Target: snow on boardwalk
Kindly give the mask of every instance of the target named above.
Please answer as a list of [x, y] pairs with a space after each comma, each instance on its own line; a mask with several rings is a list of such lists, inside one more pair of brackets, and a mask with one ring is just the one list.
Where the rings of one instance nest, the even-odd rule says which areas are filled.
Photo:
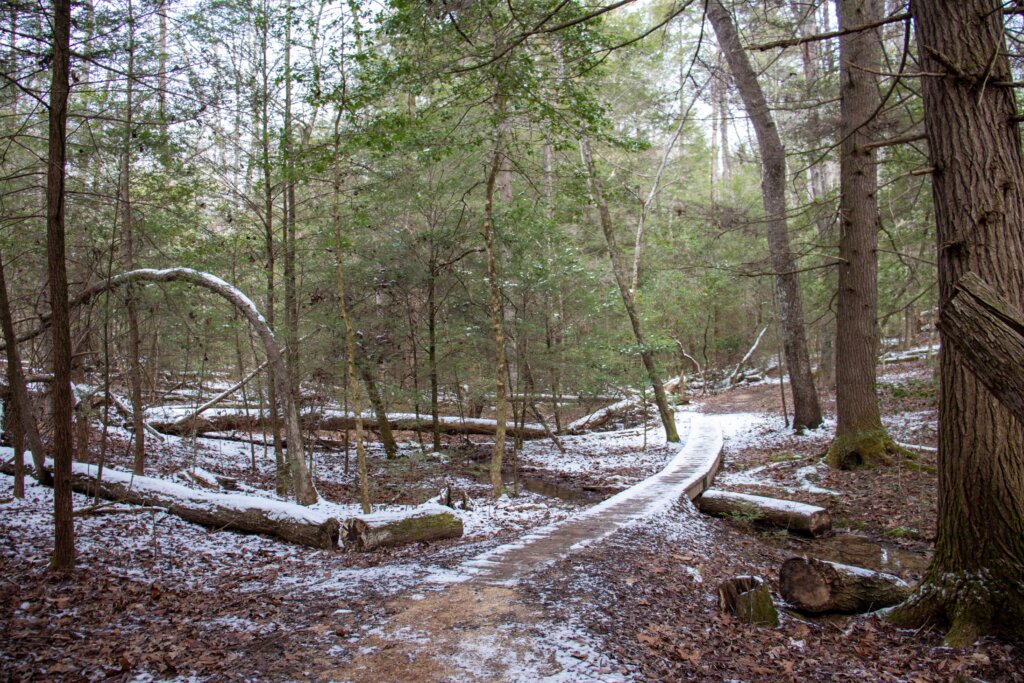
[[599, 541], [618, 529], [637, 521], [666, 511], [685, 494], [692, 500], [707, 488], [718, 467], [723, 447], [723, 436], [717, 420], [713, 417], [688, 412], [691, 417], [691, 424], [686, 444], [661, 472], [591, 508], [579, 516], [540, 529], [522, 538], [519, 542], [499, 547], [468, 561], [463, 567], [468, 580], [491, 584], [513, 583], [520, 577], [568, 555], [575, 550]]

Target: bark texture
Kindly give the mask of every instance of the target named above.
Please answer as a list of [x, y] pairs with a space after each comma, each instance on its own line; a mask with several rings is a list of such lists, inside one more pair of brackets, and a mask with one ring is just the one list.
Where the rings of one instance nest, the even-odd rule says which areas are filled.
[[440, 512], [425, 510], [414, 510], [407, 515], [396, 515], [392, 513], [383, 513], [352, 518], [347, 520], [342, 530], [342, 541], [346, 550], [367, 551], [388, 547], [395, 547], [416, 542], [427, 542], [461, 537], [463, 533], [463, 524], [460, 518], [449, 512]]
[[776, 627], [779, 623], [778, 615], [773, 603], [767, 586], [762, 578], [751, 576], [739, 576], [727, 580], [721, 583], [718, 588], [719, 607], [723, 611], [731, 614], [748, 623], [765, 625], [771, 627]]
[[945, 341], [954, 346], [971, 372], [1020, 422], [1024, 422], [1024, 363], [1024, 313], [1010, 305], [994, 290], [973, 273], [967, 273], [958, 283], [950, 300], [943, 310], [939, 325]]
[[[841, 76], [840, 85], [841, 134], [840, 159], [840, 224], [835, 359], [837, 434], [829, 449], [826, 460], [831, 466], [846, 469], [890, 463], [898, 448], [882, 426], [876, 391], [876, 367], [879, 343], [877, 316], [877, 245], [880, 222], [877, 200], [877, 148], [866, 146], [874, 141], [880, 97], [874, 72], [880, 71], [882, 58], [880, 28], [841, 35], [840, 41]], [[839, 30], [853, 26], [864, 26], [881, 19], [884, 13], [882, 0], [838, 0]]]
[[796, 263], [790, 247], [787, 224], [785, 152], [774, 120], [750, 60], [741, 43], [732, 17], [719, 0], [708, 0], [707, 13], [756, 134], [762, 163], [762, 195], [765, 214], [766, 234], [775, 281], [784, 351], [794, 403], [794, 429], [818, 428], [822, 421], [821, 410], [811, 370]]
[[53, 426], [54, 478], [54, 502], [55, 546], [51, 565], [60, 571], [74, 568], [75, 556], [71, 492], [71, 465], [73, 453], [72, 419], [74, 403], [71, 386], [72, 357], [65, 243], [65, 189], [67, 104], [69, 95], [71, 0], [53, 0], [51, 81], [48, 128], [47, 199], [47, 249], [48, 283], [51, 310], [52, 346], [51, 352], [54, 380], [51, 392]]
[[[1024, 168], [1013, 93], [998, 84], [1013, 81], [1006, 53], [1001, 5], [997, 0], [934, 0], [912, 4], [923, 71], [947, 75], [922, 79], [925, 121], [933, 171], [933, 197], [936, 212], [940, 315], [950, 303], [956, 283], [969, 271], [977, 272], [1011, 306], [1024, 309]], [[962, 353], [952, 344], [943, 344], [940, 352], [939, 479], [937, 541], [932, 564], [914, 595], [892, 615], [902, 625], [943, 625], [949, 628], [947, 639], [952, 644], [971, 643], [984, 632], [1024, 636], [1024, 424], [1013, 416], [970, 371]]]
[[812, 613], [862, 613], [894, 605], [906, 599], [911, 593], [910, 586], [897, 577], [889, 574], [808, 558], [795, 557], [785, 561], [780, 570], [780, 592], [785, 601], [802, 611]]

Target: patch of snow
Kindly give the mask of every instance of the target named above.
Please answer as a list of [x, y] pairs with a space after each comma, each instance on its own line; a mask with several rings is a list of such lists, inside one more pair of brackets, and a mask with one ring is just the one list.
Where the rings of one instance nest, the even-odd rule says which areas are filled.
[[824, 508], [799, 502], [740, 493], [710, 489], [703, 494], [705, 499], [735, 501], [749, 504], [778, 511], [809, 515], [824, 511]]

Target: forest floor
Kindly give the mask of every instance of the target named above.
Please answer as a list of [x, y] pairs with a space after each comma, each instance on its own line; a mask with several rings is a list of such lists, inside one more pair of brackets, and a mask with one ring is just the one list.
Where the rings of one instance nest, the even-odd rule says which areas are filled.
[[[474, 511], [461, 513], [467, 531], [462, 539], [365, 554], [332, 552], [287, 545], [269, 538], [207, 530], [162, 512], [77, 518], [79, 566], [72, 575], [55, 574], [45, 566], [51, 540], [50, 490], [30, 485], [25, 501], [8, 500], [9, 477], [0, 481], [0, 680], [169, 680], [458, 681], [792, 680], [833, 681], [1024, 681], [1024, 648], [986, 639], [967, 649], [945, 648], [938, 633], [901, 631], [875, 615], [811, 620], [783, 611], [781, 625], [773, 629], [741, 625], [718, 612], [715, 597], [717, 582], [739, 574], [761, 574], [777, 596], [777, 567], [796, 552], [876, 568], [916, 581], [926, 565], [934, 535], [936, 387], [930, 367], [917, 363], [890, 366], [880, 380], [886, 425], [919, 456], [886, 469], [848, 473], [828, 471], [820, 462], [833, 425], [799, 436], [784, 427], [777, 383], [738, 387], [687, 406], [715, 416], [725, 435], [725, 464], [715, 486], [828, 505], [837, 534], [814, 541], [752, 526], [749, 521], [708, 519], [686, 504], [619, 531], [507, 586], [464, 582], [463, 563], [541, 526], [576, 516], [603, 495], [629, 486], [660, 469], [679, 448], [663, 446], [657, 429], [621, 423], [609, 431], [564, 439], [565, 456], [546, 440], [528, 442], [520, 457], [521, 496], [490, 501], [481, 472], [488, 450], [483, 439], [447, 443], [441, 453], [423, 453], [413, 439], [398, 460], [387, 461], [373, 448], [374, 498], [394, 505], [423, 503], [448, 482], [474, 497]], [[152, 470], [164, 477], [190, 465], [237, 477], [254, 494], [272, 488], [272, 465], [261, 448], [230, 441], [172, 439], [153, 450]], [[354, 466], [347, 473], [341, 453], [320, 453], [316, 463], [318, 489], [335, 509], [355, 508]], [[123, 444], [109, 453], [114, 464], [128, 464]], [[76, 494], [76, 508], [89, 504]]]

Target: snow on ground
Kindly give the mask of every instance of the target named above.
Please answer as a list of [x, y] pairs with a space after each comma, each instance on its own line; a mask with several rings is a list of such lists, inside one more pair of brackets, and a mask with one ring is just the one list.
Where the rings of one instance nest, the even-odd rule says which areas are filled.
[[831, 439], [835, 429], [835, 419], [828, 416], [818, 429], [800, 434], [795, 434], [790, 426], [787, 426], [782, 416], [777, 414], [751, 413], [732, 413], [728, 414], [709, 416], [717, 420], [722, 430], [725, 443], [726, 452], [743, 450], [749, 448], [780, 448], [785, 444], [798, 440], [816, 441], [825, 438]]
[[[567, 452], [562, 454], [547, 438], [527, 441], [520, 455], [520, 461], [525, 466], [544, 470], [561, 475], [585, 475], [603, 478], [608, 485], [628, 486], [659, 471], [679, 451], [676, 444], [666, 444], [664, 426], [648, 422], [645, 426], [611, 431], [559, 437]], [[690, 405], [677, 410], [676, 422], [681, 444], [686, 442], [689, 424], [684, 413], [693, 411]], [[630, 472], [617, 472], [627, 468]]]
[[940, 348], [939, 344], [933, 344], [931, 345], [924, 345], [900, 351], [890, 351], [882, 354], [879, 360], [882, 363], [903, 362], [911, 360], [915, 360], [927, 356], [933, 356], [937, 354]]

